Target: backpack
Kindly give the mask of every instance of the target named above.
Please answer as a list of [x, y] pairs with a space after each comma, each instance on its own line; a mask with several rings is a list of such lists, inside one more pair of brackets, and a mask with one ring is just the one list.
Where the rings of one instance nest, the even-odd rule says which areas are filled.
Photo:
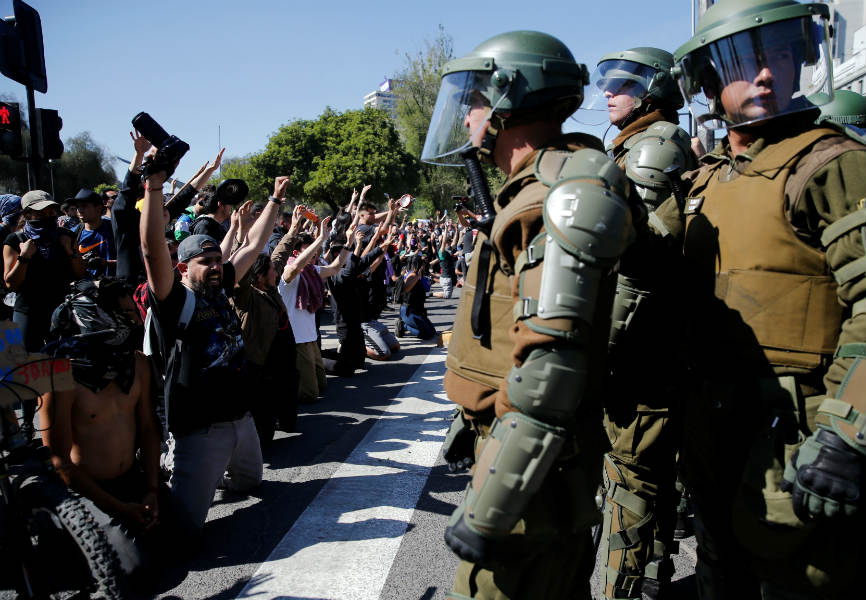
[[[152, 306], [148, 306], [144, 322], [145, 334], [144, 332], [143, 352], [150, 360], [160, 380], [164, 381], [167, 368], [167, 361], [171, 359], [171, 352], [166, 349], [164, 341], [161, 337], [159, 329], [154, 320]], [[178, 341], [182, 338], [182, 333], [190, 323], [196, 306], [195, 294], [184, 286], [186, 294], [183, 306], [178, 321]]]

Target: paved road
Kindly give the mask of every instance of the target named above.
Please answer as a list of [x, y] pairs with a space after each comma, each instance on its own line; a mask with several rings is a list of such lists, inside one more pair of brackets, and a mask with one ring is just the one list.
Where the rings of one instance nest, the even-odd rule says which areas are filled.
[[[138, 590], [141, 596], [183, 600], [248, 598], [317, 599], [442, 599], [450, 588], [457, 561], [442, 542], [442, 532], [467, 483], [467, 475], [450, 475], [439, 454], [453, 406], [442, 393], [445, 351], [420, 341], [404, 337], [400, 360], [387, 363], [367, 362], [368, 370], [349, 378], [329, 378], [328, 396], [317, 404], [301, 406], [297, 434], [280, 434], [265, 457], [264, 483], [251, 497], [218, 491], [206, 524], [204, 552], [188, 564], [167, 569]], [[687, 540], [677, 560], [677, 598], [694, 598], [694, 540]], [[428, 299], [430, 316], [439, 331], [451, 328], [457, 300]], [[336, 346], [333, 326], [324, 328], [324, 347]], [[393, 312], [382, 321], [392, 322]]]

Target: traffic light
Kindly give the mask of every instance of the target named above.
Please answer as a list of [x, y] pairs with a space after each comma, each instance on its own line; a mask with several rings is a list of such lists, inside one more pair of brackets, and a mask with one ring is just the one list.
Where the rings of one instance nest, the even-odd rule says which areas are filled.
[[37, 11], [21, 0], [13, 0], [14, 16], [5, 20], [0, 18], [0, 73], [22, 84], [42, 93], [47, 92], [47, 78], [45, 66], [41, 19]]
[[37, 108], [36, 111], [39, 124], [38, 130], [39, 134], [36, 146], [38, 156], [43, 160], [60, 158], [64, 150], [64, 146], [60, 138], [60, 131], [62, 127], [62, 120], [59, 116], [57, 110]]
[[6, 154], [14, 158], [20, 157], [23, 151], [22, 144], [22, 137], [19, 106], [17, 103], [0, 102], [0, 154]]

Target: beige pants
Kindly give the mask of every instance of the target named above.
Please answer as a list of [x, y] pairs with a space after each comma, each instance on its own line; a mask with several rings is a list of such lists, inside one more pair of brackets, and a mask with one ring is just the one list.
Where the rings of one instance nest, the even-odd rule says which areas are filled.
[[320, 395], [324, 394], [327, 388], [327, 380], [321, 354], [316, 341], [296, 344], [296, 364], [299, 375], [299, 386], [298, 399], [300, 403], [315, 403]]

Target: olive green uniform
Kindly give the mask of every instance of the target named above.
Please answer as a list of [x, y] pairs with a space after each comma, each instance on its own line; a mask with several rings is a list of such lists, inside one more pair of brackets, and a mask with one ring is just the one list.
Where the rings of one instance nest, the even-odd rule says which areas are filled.
[[[552, 342], [555, 338], [532, 331], [521, 321], [515, 322], [513, 308], [522, 295], [514, 272], [516, 259], [543, 229], [542, 209], [549, 188], [535, 177], [536, 150], [517, 164], [495, 198], [497, 216], [488, 239], [480, 233], [455, 321], [446, 364], [445, 389], [450, 399], [459, 404], [479, 435], [479, 453], [495, 418], [518, 410], [509, 402], [506, 377], [515, 364], [521, 364], [533, 349]], [[510, 557], [491, 570], [463, 561], [458, 568], [451, 598], [590, 598], [589, 581], [595, 561], [589, 530], [598, 520], [594, 497], [601, 475], [602, 455], [608, 448], [602, 426], [601, 402], [596, 382], [578, 407], [566, 446], [510, 537], [502, 543]], [[598, 139], [584, 134], [568, 134], [545, 146], [573, 150], [585, 147], [602, 150]], [[473, 334], [472, 313], [475, 297], [479, 292], [485, 295], [475, 321], [485, 331], [478, 340]], [[603, 361], [607, 324], [595, 328], [605, 334], [598, 336], [598, 348], [591, 355]], [[478, 277], [486, 262], [487, 273]], [[600, 365], [589, 372], [601, 373]], [[524, 286], [523, 294], [534, 294]], [[479, 280], [486, 282], [479, 290]]]
[[852, 517], [812, 520], [805, 524], [794, 515], [790, 494], [781, 490], [782, 472], [792, 454], [815, 427], [817, 409], [826, 396], [833, 397], [853, 361], [843, 349], [866, 340], [866, 288], [862, 215], [866, 182], [866, 147], [836, 129], [811, 125], [814, 116], [809, 112], [773, 121], [744, 152], [732, 158], [727, 139], [700, 160], [702, 166], [687, 177], [690, 188], [683, 216], [672, 198], [657, 210], [665, 237], [681, 240], [687, 293], [679, 304], [688, 334], [685, 356], [688, 395], [683, 416], [685, 433], [680, 458], [682, 474], [696, 504], [696, 534], [699, 541], [697, 575], [701, 598], [758, 598], [760, 588], [764, 598], [856, 598], [859, 571], [865, 559], [860, 533], [866, 530], [863, 511]]
[[[678, 303], [677, 281], [672, 278], [635, 281], [621, 278], [620, 284], [639, 288], [642, 295], [639, 307], [628, 317], [628, 325], [619, 332], [609, 360], [610, 375], [605, 388], [605, 423], [612, 449], [606, 457], [604, 479], [606, 494], [601, 546], [602, 592], [607, 598], [640, 598], [643, 577], [662, 582], [669, 581], [673, 571], [669, 555], [676, 552], [673, 534], [678, 493], [676, 489], [676, 463], [681, 431], [677, 407], [681, 393], [675, 358], [682, 335]], [[615, 161], [624, 168], [631, 143], [653, 124], [677, 119], [675, 111], [656, 110], [629, 124], [613, 142], [611, 150]], [[681, 258], [666, 250], [663, 254], [647, 254], [639, 243], [626, 253], [622, 260], [624, 271], [633, 273], [642, 271], [641, 262], [653, 260], [669, 266], [672, 271]], [[695, 158], [688, 152], [692, 165]]]

